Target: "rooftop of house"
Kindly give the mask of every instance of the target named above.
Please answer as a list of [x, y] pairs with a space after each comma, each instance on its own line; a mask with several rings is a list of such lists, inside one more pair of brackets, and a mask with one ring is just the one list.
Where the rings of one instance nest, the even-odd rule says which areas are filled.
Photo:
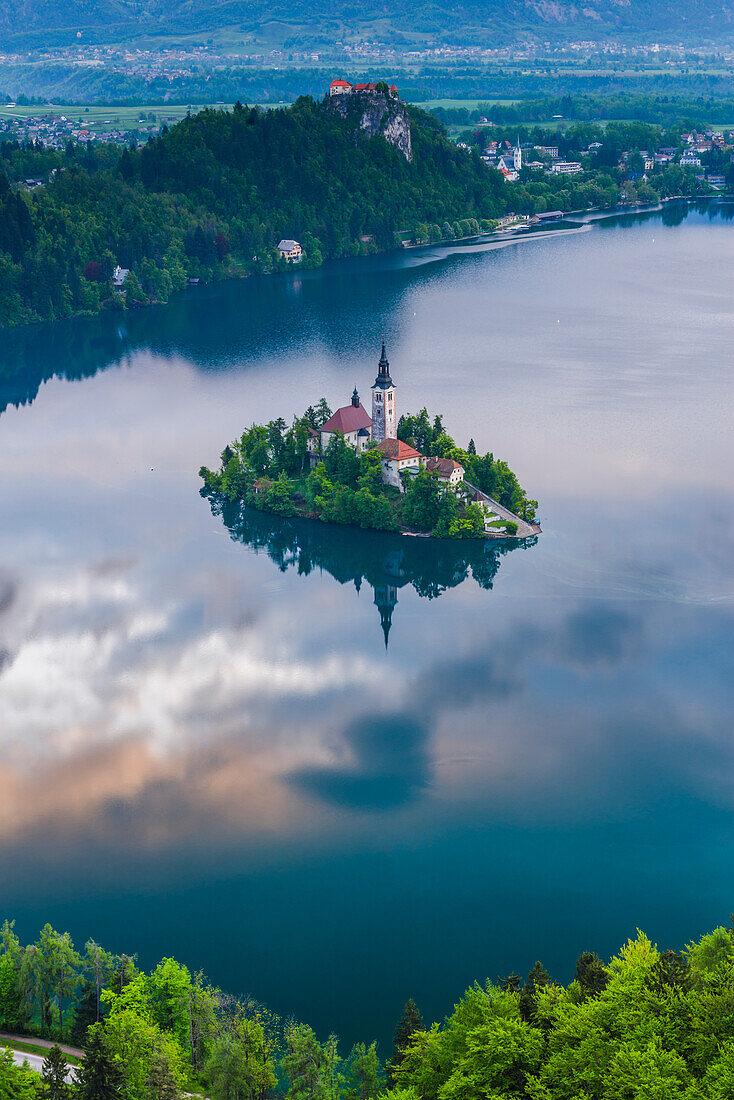
[[351, 404], [336, 410], [320, 429], [321, 432], [338, 432], [345, 435], [371, 426], [372, 420], [360, 402], [357, 406]]
[[301, 247], [298, 241], [290, 239], [282, 239], [278, 245], [278, 249], [282, 251], [293, 251], [293, 250]]
[[378, 444], [378, 448], [382, 454], [384, 458], [390, 459], [405, 460], [422, 457], [421, 453], [404, 442], [398, 439], [389, 437]]
[[435, 473], [441, 478], [449, 478], [456, 469], [464, 471], [462, 466], [454, 460], [445, 458], [432, 457], [427, 460], [426, 467], [429, 472]]

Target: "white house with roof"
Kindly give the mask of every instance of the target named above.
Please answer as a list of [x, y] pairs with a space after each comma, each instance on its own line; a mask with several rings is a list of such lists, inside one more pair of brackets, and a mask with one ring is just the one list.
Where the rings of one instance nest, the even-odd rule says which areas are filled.
[[278, 245], [278, 253], [289, 263], [299, 263], [302, 258], [302, 247], [299, 242], [292, 239], [282, 239]]
[[334, 96], [347, 94], [351, 94], [352, 88], [351, 83], [343, 79], [337, 78], [332, 81], [329, 87], [329, 97]]
[[443, 485], [448, 488], [454, 489], [464, 481], [465, 469], [459, 463], [452, 459], [435, 457], [427, 458], [426, 464], [426, 468], [429, 472], [434, 474]]
[[404, 487], [401, 475], [406, 474], [416, 474], [425, 460], [421, 453], [406, 443], [396, 438], [388, 438], [377, 444], [382, 457], [382, 474], [383, 482], [404, 491]]

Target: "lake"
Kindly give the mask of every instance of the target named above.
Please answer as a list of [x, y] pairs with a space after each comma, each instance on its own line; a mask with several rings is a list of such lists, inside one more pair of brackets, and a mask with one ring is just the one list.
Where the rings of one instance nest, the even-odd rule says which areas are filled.
[[[567, 982], [583, 949], [610, 956], [639, 926], [662, 946], [679, 946], [730, 917], [734, 864], [734, 432], [734, 245], [731, 205], [600, 218], [516, 240], [431, 248], [198, 290], [167, 308], [4, 333], [0, 382], [0, 869], [3, 911], [30, 940], [44, 921], [151, 963], [172, 954], [223, 986], [352, 1041], [378, 1037], [385, 1052], [402, 1005], [412, 995], [427, 1019], [440, 1019], [472, 980], [528, 970], [536, 959]], [[348, 403], [355, 384], [367, 402], [384, 332], [400, 411], [442, 412], [450, 434], [506, 460], [539, 506], [542, 535], [521, 546], [439, 543], [252, 515], [215, 515], [199, 493], [198, 471], [248, 424], [300, 412], [324, 395], [333, 407]]]

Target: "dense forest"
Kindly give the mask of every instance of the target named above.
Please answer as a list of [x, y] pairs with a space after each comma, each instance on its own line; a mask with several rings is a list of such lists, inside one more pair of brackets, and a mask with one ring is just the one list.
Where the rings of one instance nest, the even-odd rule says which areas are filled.
[[427, 1027], [417, 1006], [409, 999], [395, 1029], [393, 1047], [384, 1064], [375, 1043], [359, 1043], [343, 1058], [335, 1034], [321, 1040], [306, 1023], [280, 1019], [259, 1003], [224, 993], [203, 975], [168, 957], [146, 974], [133, 955], [112, 953], [91, 940], [78, 952], [69, 935], [45, 926], [35, 944], [23, 945], [7, 920], [0, 934], [0, 1030], [16, 1035], [79, 1043], [84, 1050], [73, 1084], [66, 1084], [67, 1062], [59, 1047], [50, 1050], [41, 1076], [13, 1065], [10, 1054], [0, 1055], [0, 1096], [5, 1100], [179, 1100], [184, 1093], [203, 1093], [215, 1100], [411, 1100], [729, 1100], [734, 1093], [734, 932], [721, 926], [680, 951], [658, 949], [641, 931], [606, 964], [590, 950], [579, 955], [573, 979], [567, 986], [553, 979], [538, 961], [524, 980], [515, 973], [471, 985], [444, 1021]]
[[[506, 205], [501, 177], [447, 140], [438, 121], [411, 108], [412, 162], [380, 136], [366, 137], [352, 121], [305, 97], [290, 108], [264, 112], [237, 104], [232, 111], [206, 110], [184, 120], [137, 150], [107, 145], [69, 145], [64, 153], [6, 142], [0, 148], [0, 324], [7, 325], [165, 300], [193, 279], [209, 280], [251, 272], [271, 271], [279, 263], [275, 247], [282, 237], [301, 240], [307, 267], [323, 260], [394, 247], [399, 232], [413, 234], [416, 225], [436, 223], [452, 236], [485, 230]], [[130, 270], [123, 297], [112, 289], [111, 278], [116, 265]], [[44, 183], [29, 191], [17, 186], [30, 177]]]
[[[403, 479], [403, 491], [382, 481], [382, 454], [373, 443], [360, 455], [336, 432], [312, 467], [307, 448], [309, 430], [321, 425], [332, 415], [323, 397], [316, 407], [311, 407], [289, 427], [282, 419], [245, 429], [240, 438], [224, 449], [218, 472], [201, 467], [202, 493], [210, 498], [240, 503], [285, 517], [303, 516], [327, 522], [378, 530], [418, 532], [449, 539], [483, 538], [486, 532], [481, 507], [471, 501], [476, 487], [527, 521], [534, 520], [538, 501], [530, 500], [505, 462], [495, 459], [491, 453], [479, 457], [472, 439], [467, 450], [460, 449], [445, 431], [441, 415], [430, 420], [425, 408], [416, 416], [400, 417], [397, 436], [427, 456], [452, 459], [465, 469], [465, 481], [474, 488], [458, 487], [449, 493], [425, 467]], [[516, 535], [516, 522], [495, 520], [497, 534]]]
[[[190, 283], [272, 271], [284, 266], [275, 248], [280, 238], [296, 238], [303, 246], [305, 267], [318, 266], [325, 260], [385, 250], [403, 243], [450, 240], [488, 231], [508, 209], [526, 215], [551, 209], [582, 210], [683, 195], [693, 197], [712, 193], [700, 172], [670, 164], [645, 179], [630, 179], [617, 162], [621, 152], [678, 143], [680, 131], [642, 122], [580, 123], [559, 134], [540, 125], [520, 128], [520, 137], [531, 145], [553, 142], [569, 157], [596, 138], [603, 143], [578, 176], [552, 176], [525, 168], [518, 183], [509, 183], [479, 158], [489, 131], [478, 126], [464, 135], [471, 152], [449, 141], [439, 120], [416, 108], [389, 104], [412, 133], [412, 161], [379, 133], [369, 138], [352, 115], [344, 118], [326, 104], [302, 97], [292, 107], [268, 111], [236, 105], [232, 111], [208, 109], [186, 118], [139, 148], [69, 143], [64, 151], [7, 141], [0, 144], [0, 327], [105, 310], [122, 310], [167, 301]], [[708, 154], [711, 169], [721, 170], [734, 186], [734, 165], [713, 163], [719, 152]], [[493, 138], [516, 137], [516, 126], [493, 127]], [[116, 266], [130, 271], [122, 287], [112, 285]]]

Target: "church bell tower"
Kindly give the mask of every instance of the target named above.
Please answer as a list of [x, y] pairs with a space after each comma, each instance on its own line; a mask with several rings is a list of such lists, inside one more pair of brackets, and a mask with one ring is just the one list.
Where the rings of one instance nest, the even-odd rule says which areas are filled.
[[388, 438], [397, 438], [397, 419], [395, 386], [390, 375], [389, 362], [386, 355], [385, 345], [383, 340], [381, 357], [379, 363], [377, 376], [372, 388], [372, 439], [378, 443]]

